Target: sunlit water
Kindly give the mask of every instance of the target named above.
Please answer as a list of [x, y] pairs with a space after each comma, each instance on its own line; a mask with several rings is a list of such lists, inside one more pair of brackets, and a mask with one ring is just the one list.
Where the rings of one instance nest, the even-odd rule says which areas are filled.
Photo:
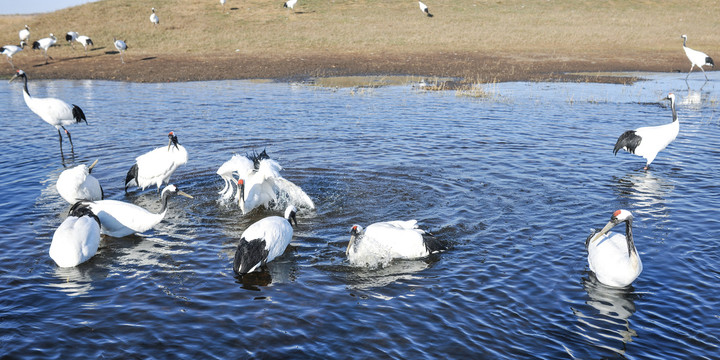
[[[223, 81], [165, 84], [140, 84], [99, 81], [34, 81], [29, 73], [32, 95], [58, 97], [82, 107], [90, 124], [70, 126], [76, 151], [61, 158], [56, 131], [24, 106], [20, 84], [0, 83], [2, 114], [0, 225], [0, 353], [12, 357], [67, 358], [268, 358], [561, 358], [708, 359], [720, 357], [720, 152], [719, 79], [685, 82], [683, 74], [655, 74], [634, 85], [550, 83], [506, 83], [489, 86], [490, 98], [462, 96], [454, 91], [424, 92], [409, 85], [377, 88], [333, 89], [294, 84]], [[135, 236], [103, 239], [97, 256], [77, 268], [61, 269], [47, 256], [51, 238], [69, 208], [54, 188], [63, 167], [100, 160], [94, 171], [109, 198], [127, 201], [155, 210], [160, 208], [155, 189], [123, 193], [123, 177], [138, 155], [167, 143], [166, 133], [173, 130], [191, 158], [171, 180], [195, 199], [172, 198], [167, 218], [154, 230]], [[285, 168], [281, 174], [308, 192], [318, 209], [300, 211], [293, 241], [283, 256], [270, 263], [266, 272], [239, 279], [232, 273], [232, 258], [242, 230], [259, 218], [282, 213], [275, 209], [257, 211], [243, 217], [237, 207], [217, 201], [224, 182], [214, 171], [234, 154], [264, 149]], [[344, 257], [351, 225], [412, 218], [450, 244], [450, 250], [418, 261], [399, 261], [374, 271], [350, 266]], [[598, 284], [588, 270], [584, 241], [592, 228], [602, 227], [619, 207], [634, 213], [635, 237], [645, 270], [630, 288], [617, 291]], [[671, 121], [669, 104], [657, 102], [671, 90], [677, 94], [680, 135], [644, 172], [644, 159], [625, 153], [611, 154], [615, 140], [624, 130]]]

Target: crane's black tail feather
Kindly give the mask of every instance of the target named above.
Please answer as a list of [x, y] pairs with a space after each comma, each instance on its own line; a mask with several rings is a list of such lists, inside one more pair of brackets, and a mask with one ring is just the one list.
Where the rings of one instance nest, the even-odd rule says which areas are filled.
[[634, 130], [628, 130], [619, 137], [614, 147], [614, 155], [616, 155], [619, 150], [625, 148], [630, 153], [634, 154], [636, 149], [640, 144], [642, 137], [638, 136]]
[[137, 164], [134, 164], [129, 170], [126, 176], [125, 183], [125, 193], [130, 185], [133, 180], [137, 185], [138, 169], [138, 168]]

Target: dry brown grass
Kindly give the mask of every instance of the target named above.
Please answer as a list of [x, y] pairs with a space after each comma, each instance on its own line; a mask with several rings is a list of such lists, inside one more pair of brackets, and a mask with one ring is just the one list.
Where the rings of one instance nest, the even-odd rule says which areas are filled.
[[[293, 61], [303, 57], [361, 56], [365, 59], [391, 54], [400, 69], [404, 61], [420, 67], [424, 57], [431, 54], [453, 57], [459, 64], [466, 58], [489, 55], [525, 62], [522, 68], [505, 67], [507, 72], [532, 70], [533, 63], [547, 61], [619, 61], [623, 63], [653, 63], [669, 57], [683, 62], [680, 34], [688, 34], [690, 46], [714, 55], [720, 53], [720, 24], [714, 7], [705, 12], [697, 9], [709, 8], [707, 1], [612, 1], [435, 0], [428, 2], [433, 18], [423, 16], [414, 0], [395, 1], [379, 0], [299, 0], [295, 12], [282, 8], [282, 0], [228, 0], [225, 13], [216, 0], [153, 1], [127, 0], [104, 0], [46, 14], [0, 17], [0, 44], [17, 43], [17, 32], [25, 24], [31, 25], [31, 37], [34, 41], [52, 32], [58, 37], [60, 46], [49, 50], [53, 57], [78, 57], [65, 43], [64, 34], [71, 29], [94, 39], [96, 55], [115, 50], [111, 43], [114, 36], [126, 40], [129, 46], [128, 57], [169, 56], [176, 54], [211, 58], [222, 57], [253, 56], [257, 58], [286, 58]], [[151, 7], [156, 7], [161, 24], [155, 29], [148, 19]], [[481, 69], [467, 69], [467, 73], [453, 75], [476, 79]], [[483, 81], [492, 80], [480, 75]]]

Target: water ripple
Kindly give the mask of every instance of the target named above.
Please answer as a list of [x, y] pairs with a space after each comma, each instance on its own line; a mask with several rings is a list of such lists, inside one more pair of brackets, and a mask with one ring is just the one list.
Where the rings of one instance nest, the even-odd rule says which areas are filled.
[[[170, 84], [137, 84], [97, 81], [30, 81], [33, 94], [71, 99], [82, 106], [91, 124], [71, 126], [76, 152], [59, 155], [56, 131], [25, 108], [19, 86], [0, 84], [6, 111], [1, 119], [7, 140], [0, 154], [3, 190], [10, 195], [0, 199], [0, 234], [5, 240], [0, 262], [0, 348], [6, 357], [67, 358], [132, 357], [255, 358], [715, 358], [718, 351], [720, 254], [714, 240], [720, 237], [720, 201], [716, 181], [720, 156], [715, 83], [686, 82], [676, 74], [657, 74], [632, 86], [595, 84], [513, 83], [495, 85], [496, 99], [473, 99], [446, 92], [416, 92], [406, 85], [359, 91], [284, 84], [225, 81]], [[61, 269], [46, 255], [52, 235], [70, 208], [55, 191], [56, 178], [65, 167], [100, 160], [93, 174], [101, 181], [108, 198], [132, 202], [156, 212], [160, 207], [157, 190], [124, 192], [123, 178], [136, 156], [161, 144], [172, 129], [191, 156], [171, 180], [195, 199], [173, 198], [165, 220], [146, 233], [122, 238], [103, 237], [97, 255], [77, 268]], [[232, 273], [232, 260], [240, 235], [253, 221], [282, 212], [280, 208], [259, 209], [243, 217], [235, 205], [217, 201], [223, 182], [214, 172], [231, 155], [265, 148], [284, 168], [282, 175], [302, 188], [316, 202], [316, 210], [300, 209], [294, 237], [287, 251], [259, 273], [239, 278]], [[393, 261], [379, 270], [351, 267], [344, 258], [351, 224], [414, 218], [451, 246], [447, 251], [421, 260]], [[635, 237], [645, 270], [629, 289], [610, 289], [598, 283], [588, 268], [584, 242], [591, 229], [604, 226], [614, 209], [626, 208], [635, 214]], [[669, 109], [657, 101], [670, 90], [679, 94], [680, 136], [656, 158], [650, 170], [643, 172], [644, 159], [622, 152], [612, 156], [612, 145], [623, 130], [670, 121]]]

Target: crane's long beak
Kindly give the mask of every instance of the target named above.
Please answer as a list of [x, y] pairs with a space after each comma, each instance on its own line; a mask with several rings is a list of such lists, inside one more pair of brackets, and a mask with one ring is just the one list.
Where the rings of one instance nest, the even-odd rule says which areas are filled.
[[18, 76], [16, 73], [9, 81], [8, 83], [12, 83]]
[[173, 146], [177, 149], [179, 150], [177, 138], [173, 136], [174, 137], [170, 137], [168, 145], [168, 152], [171, 148], [171, 146]]
[[611, 221], [606, 224], [604, 228], [595, 234], [589, 243], [591, 243], [595, 241], [604, 235], [609, 231], [615, 226], [617, 225], [615, 222]]
[[187, 197], [191, 199], [195, 198], [194, 197], [182, 191], [178, 191], [177, 194], [180, 195]]
[[88, 172], [91, 172], [94, 167], [95, 167], [99, 160], [100, 159], [96, 159], [88, 168]]
[[355, 241], [355, 240], [358, 235], [358, 231], [357, 226], [353, 226], [351, 229], [350, 234], [351, 234], [351, 238], [346, 249], [346, 256], [349, 255], [350, 250]]
[[244, 196], [245, 190], [244, 179], [239, 179], [238, 182], [238, 194], [239, 192], [238, 206], [242, 206], [242, 204], [244, 201]]

